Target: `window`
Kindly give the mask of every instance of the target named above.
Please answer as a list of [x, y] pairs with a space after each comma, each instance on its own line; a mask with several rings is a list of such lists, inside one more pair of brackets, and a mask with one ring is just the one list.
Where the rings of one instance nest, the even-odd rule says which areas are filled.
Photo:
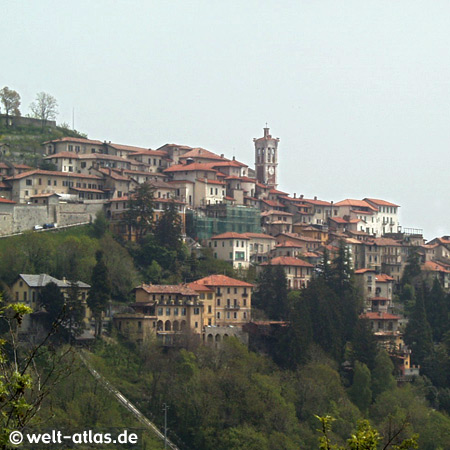
[[210, 304], [208, 307], [208, 313], [211, 314], [212, 312], [212, 307]]
[[226, 318], [229, 319], [230, 319], [230, 312], [227, 312], [226, 314]]
[[221, 306], [221, 301], [219, 297], [217, 300], [217, 306]]
[[142, 328], [142, 322], [140, 321], [138, 321], [138, 330], [141, 330]]
[[32, 186], [32, 180], [31, 179], [27, 179], [26, 181], [26, 185], [28, 186]]
[[184, 307], [182, 308], [181, 309], [181, 314], [182, 316], [186, 316], [186, 308]]
[[231, 291], [231, 288], [228, 287], [227, 290], [228, 295]]
[[179, 308], [177, 307], [175, 308], [174, 309], [174, 315], [177, 316], [178, 316], [179, 312]]
[[200, 308], [196, 307], [194, 309], [194, 315], [199, 315], [200, 313]]
[[234, 312], [233, 314], [233, 318], [236, 319], [237, 319], [237, 312]]
[[168, 317], [171, 313], [171, 309], [170, 308], [166, 308], [166, 314]]
[[162, 316], [163, 314], [163, 308], [158, 308], [157, 313], [158, 316]]
[[198, 322], [195, 322], [195, 328], [198, 328]]
[[237, 288], [234, 288], [234, 293], [237, 294]]
[[221, 317], [221, 313], [219, 312], [217, 312], [217, 319], [220, 319]]

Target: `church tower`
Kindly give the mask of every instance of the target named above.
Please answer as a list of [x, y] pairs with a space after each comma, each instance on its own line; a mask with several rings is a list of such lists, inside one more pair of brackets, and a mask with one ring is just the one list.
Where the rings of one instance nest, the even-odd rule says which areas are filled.
[[265, 184], [273, 188], [277, 188], [277, 177], [278, 155], [277, 150], [279, 139], [271, 137], [266, 123], [266, 128], [264, 128], [264, 137], [254, 139], [255, 151], [255, 164], [256, 178], [258, 182]]

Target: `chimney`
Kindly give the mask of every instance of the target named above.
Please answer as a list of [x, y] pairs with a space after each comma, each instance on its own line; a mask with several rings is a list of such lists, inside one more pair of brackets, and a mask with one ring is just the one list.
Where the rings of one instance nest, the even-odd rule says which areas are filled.
[[224, 154], [221, 154], [220, 157], [223, 158], [224, 158]]
[[317, 196], [314, 196], [314, 200], [317, 200]]
[[296, 193], [293, 194], [294, 200], [296, 197]]
[[233, 156], [232, 160], [235, 161], [235, 156]]
[[304, 198], [304, 196], [302, 193], [299, 198], [302, 199]]

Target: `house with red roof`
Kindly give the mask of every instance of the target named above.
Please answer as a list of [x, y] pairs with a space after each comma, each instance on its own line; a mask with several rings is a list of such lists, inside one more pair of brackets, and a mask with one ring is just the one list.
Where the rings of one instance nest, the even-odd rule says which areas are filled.
[[[187, 285], [192, 289], [198, 292], [202, 301], [204, 302], [206, 322], [204, 327], [236, 327], [240, 328], [251, 320], [251, 302], [253, 285], [249, 283], [223, 275], [211, 275], [201, 279]], [[211, 339], [207, 336], [214, 330], [210, 328], [205, 331], [205, 341], [207, 342]]]
[[391, 310], [393, 305], [392, 299], [394, 286], [394, 278], [386, 274], [378, 273], [373, 269], [364, 268], [355, 270], [355, 277], [365, 297], [365, 310], [375, 312], [381, 311], [386, 312]]
[[[290, 233], [292, 230], [292, 225], [293, 217], [292, 213], [286, 212], [284, 211], [268, 209], [261, 213], [261, 225], [264, 232], [272, 236], [276, 236], [282, 233]], [[262, 201], [267, 203], [269, 201]]]

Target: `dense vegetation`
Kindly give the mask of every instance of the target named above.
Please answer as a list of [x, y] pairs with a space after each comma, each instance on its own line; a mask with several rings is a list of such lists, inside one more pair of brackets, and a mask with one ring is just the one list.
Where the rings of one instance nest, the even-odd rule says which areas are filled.
[[[446, 449], [450, 440], [449, 398], [450, 338], [448, 318], [448, 297], [437, 282], [427, 279], [411, 256], [398, 296], [398, 303], [411, 318], [405, 336], [415, 353], [415, 362], [422, 365], [424, 375], [411, 383], [397, 385], [394, 365], [387, 352], [378, 349], [368, 323], [358, 318], [362, 302], [345, 248], [341, 247], [334, 262], [326, 254], [314, 281], [302, 291], [288, 291], [283, 271], [269, 266], [258, 276], [254, 302], [258, 314], [269, 319], [286, 321], [290, 326], [280, 327], [266, 342], [250, 341], [250, 350], [231, 338], [219, 349], [192, 345], [187, 349], [165, 350], [154, 342], [140, 348], [121, 342], [117, 335], [96, 342], [92, 362], [146, 414], [162, 425], [162, 403], [170, 404], [169, 423], [173, 438], [182, 448], [201, 449], [284, 449], [317, 448], [320, 423], [315, 416], [331, 416], [336, 419], [327, 435], [334, 442], [343, 446], [362, 418], [367, 418], [379, 431], [382, 446], [392, 438], [392, 446], [418, 432], [420, 449]], [[0, 241], [0, 275], [5, 285], [13, 282], [19, 273], [48, 273], [59, 278], [77, 279], [101, 286], [105, 273], [111, 282], [111, 295], [118, 302], [128, 301], [131, 288], [141, 281], [171, 283], [191, 280], [216, 272], [238, 276], [228, 264], [214, 259], [208, 251], [191, 253], [176, 233], [164, 233], [170, 224], [156, 225], [139, 243], [119, 243], [107, 230], [107, 222], [100, 214], [94, 224], [67, 231], [29, 233]], [[112, 423], [129, 423], [112, 399], [96, 395], [98, 387], [86, 377], [75, 374], [53, 389], [39, 416], [42, 420], [51, 408], [55, 412], [52, 425], [68, 426], [65, 410], [70, 411], [77, 425], [83, 426], [87, 416], [83, 413], [86, 403], [106, 422], [97, 421], [99, 427]]]

